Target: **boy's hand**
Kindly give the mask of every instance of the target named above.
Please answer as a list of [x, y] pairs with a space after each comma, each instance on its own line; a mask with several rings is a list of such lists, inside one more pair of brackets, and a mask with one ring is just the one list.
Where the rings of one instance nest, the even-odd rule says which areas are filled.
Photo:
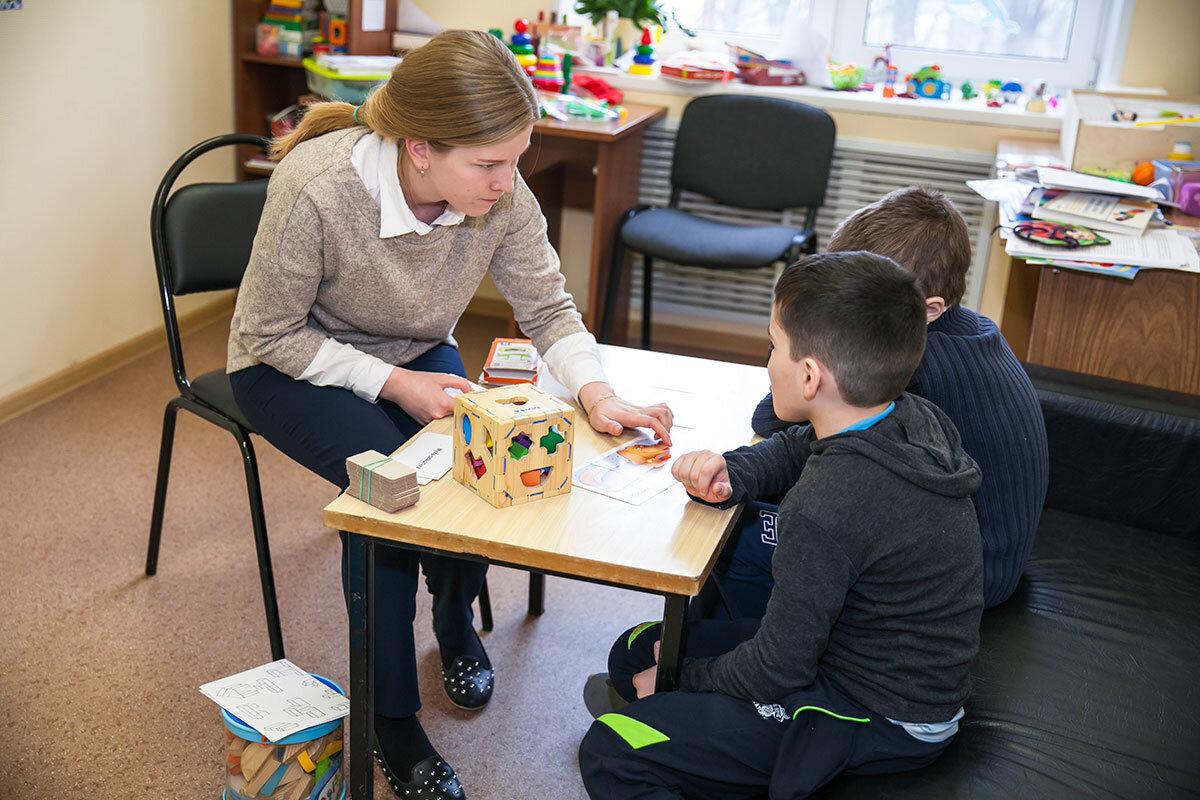
[[710, 503], [720, 503], [730, 498], [732, 491], [726, 462], [723, 456], [710, 451], [697, 451], [678, 457], [672, 466], [672, 475], [683, 484], [686, 491], [695, 497]]
[[638, 699], [642, 699], [655, 693], [657, 673], [657, 663], [659, 659], [661, 640], [654, 643], [653, 652], [655, 660], [655, 666], [650, 667], [634, 675], [632, 679], [632, 683], [635, 689]]

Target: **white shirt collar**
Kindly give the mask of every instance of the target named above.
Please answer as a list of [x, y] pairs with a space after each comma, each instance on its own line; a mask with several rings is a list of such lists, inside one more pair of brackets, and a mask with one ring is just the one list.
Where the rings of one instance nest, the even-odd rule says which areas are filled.
[[422, 236], [432, 231], [434, 226], [451, 226], [459, 224], [465, 219], [465, 215], [449, 205], [432, 224], [427, 224], [416, 217], [408, 205], [399, 181], [396, 167], [399, 153], [397, 139], [382, 137], [375, 133], [369, 133], [359, 139], [352, 149], [352, 163], [365, 187], [375, 200], [380, 203], [380, 238], [388, 238], [413, 233]]

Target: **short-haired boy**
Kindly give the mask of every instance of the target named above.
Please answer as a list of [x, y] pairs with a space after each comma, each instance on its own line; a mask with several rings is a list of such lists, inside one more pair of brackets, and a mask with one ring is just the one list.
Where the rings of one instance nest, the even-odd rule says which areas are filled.
[[730, 798], [768, 795], [774, 800], [805, 797], [841, 772], [874, 773], [916, 769], [934, 761], [956, 733], [968, 687], [968, 666], [978, 647], [983, 584], [977, 522], [970, 497], [979, 484], [979, 468], [962, 450], [953, 424], [930, 402], [904, 392], [925, 348], [925, 302], [914, 277], [886, 258], [859, 251], [811, 256], [788, 268], [778, 283], [770, 327], [773, 350], [768, 367], [776, 412], [784, 420], [810, 420], [811, 427], [793, 426], [765, 441], [724, 454], [691, 452], [676, 461], [672, 472], [697, 500], [725, 505], [787, 492], [780, 506], [773, 589], [763, 619], [690, 622], [679, 691], [653, 694], [659, 624], [639, 625], [621, 634], [610, 652], [609, 670], [615, 689], [632, 705], [597, 718], [579, 748], [581, 775], [591, 798]]
[[[913, 186], [889, 193], [877, 202], [857, 210], [839, 225], [829, 241], [828, 251], [867, 251], [890, 257], [915, 276], [925, 299], [928, 333], [924, 355], [908, 391], [933, 402], [951, 419], [961, 435], [963, 448], [979, 465], [983, 479], [974, 499], [980, 527], [983, 557], [985, 607], [990, 608], [1007, 600], [1015, 590], [1031, 550], [1047, 490], [1048, 454], [1043, 414], [1032, 383], [993, 321], [961, 306], [972, 257], [968, 225], [949, 198], [939, 191]], [[691, 612], [698, 616], [761, 617], [770, 591], [769, 566], [774, 549], [772, 508], [766, 504], [750, 508], [718, 566], [717, 577], [726, 598], [721, 604], [714, 586], [706, 587], [701, 604]], [[756, 433], [766, 437], [794, 423], [778, 419], [769, 394], [755, 410], [751, 423]]]

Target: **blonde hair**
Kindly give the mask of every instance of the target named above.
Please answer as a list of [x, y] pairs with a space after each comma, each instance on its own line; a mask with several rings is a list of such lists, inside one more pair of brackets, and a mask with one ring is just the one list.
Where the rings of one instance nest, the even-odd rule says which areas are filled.
[[408, 53], [395, 68], [388, 82], [373, 92], [355, 114], [356, 106], [345, 102], [324, 102], [312, 105], [295, 131], [272, 142], [271, 157], [281, 159], [302, 142], [338, 130], [364, 125], [384, 137], [427, 141], [435, 150], [486, 145], [510, 138], [537, 121], [540, 114], [539, 100], [526, 73], [506, 46], [490, 33], [451, 29], [435, 36], [426, 44]]

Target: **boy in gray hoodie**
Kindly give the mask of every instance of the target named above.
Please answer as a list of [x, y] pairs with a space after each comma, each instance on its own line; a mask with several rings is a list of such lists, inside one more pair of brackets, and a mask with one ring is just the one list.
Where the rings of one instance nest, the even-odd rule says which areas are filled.
[[980, 483], [979, 469], [961, 447], [958, 433], [940, 409], [904, 391], [925, 350], [925, 303], [913, 276], [885, 257], [857, 251], [810, 256], [787, 269], [778, 283], [769, 331], [773, 350], [768, 367], [776, 413], [780, 419], [811, 422], [811, 428], [792, 427], [761, 443], [726, 453], [692, 452], [677, 459], [672, 472], [696, 500], [724, 506], [787, 492], [779, 511], [778, 548], [772, 563], [774, 588], [762, 620], [694, 621], [688, 628], [680, 691], [654, 694], [659, 624], [647, 622], [622, 633], [610, 652], [609, 671], [615, 689], [632, 705], [597, 718], [580, 746], [580, 770], [591, 798], [730, 798], [768, 795], [773, 800], [805, 797], [842, 772], [865, 774], [915, 769], [933, 762], [956, 734], [968, 687], [968, 666], [978, 648], [983, 596], [978, 524], [970, 497]]

